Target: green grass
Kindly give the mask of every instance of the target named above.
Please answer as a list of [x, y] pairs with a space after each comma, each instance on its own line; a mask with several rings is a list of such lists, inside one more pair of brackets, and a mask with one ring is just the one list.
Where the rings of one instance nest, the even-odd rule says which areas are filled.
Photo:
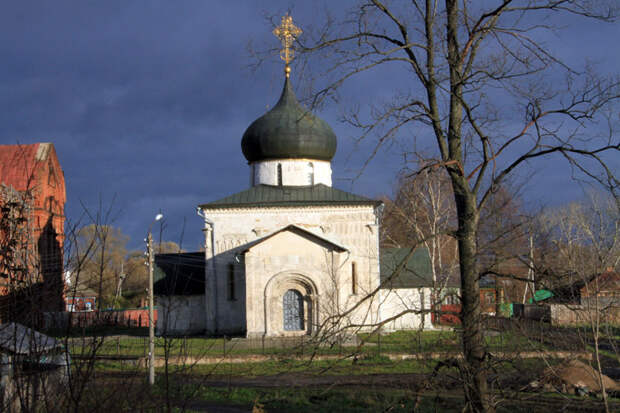
[[[438, 393], [428, 392], [418, 398], [417, 394], [408, 390], [407, 382], [403, 381], [401, 388], [374, 388], [370, 385], [347, 387], [326, 385], [324, 380], [313, 385], [296, 383], [298, 379], [303, 383], [303, 378], [313, 375], [346, 376], [381, 374], [415, 373], [429, 375], [439, 363], [431, 360], [424, 361], [416, 360], [392, 361], [385, 356], [368, 356], [355, 361], [349, 360], [321, 360], [310, 362], [286, 359], [252, 363], [223, 363], [212, 365], [169, 366], [170, 397], [176, 407], [182, 407], [183, 400], [190, 400], [189, 410], [204, 411], [200, 403], [209, 403], [239, 405], [249, 409], [256, 402], [264, 407], [265, 411], [326, 412], [337, 412], [412, 411], [417, 404], [417, 411], [425, 412], [442, 411], [461, 411], [463, 400], [458, 384], [451, 390]], [[545, 366], [538, 360], [492, 361], [493, 367], [491, 371], [503, 376], [525, 376], [526, 381], [531, 377], [537, 377]], [[290, 380], [291, 384], [281, 387], [235, 387], [235, 380], [229, 386], [219, 387], [204, 382], [206, 376], [220, 383], [226, 383], [226, 377], [242, 376], [248, 378], [263, 376], [271, 384], [269, 377], [292, 372], [288, 379], [283, 377], [283, 384]], [[537, 408], [531, 404], [505, 401], [498, 411], [539, 412], [548, 411], [546, 407]], [[152, 396], [156, 399], [166, 398], [164, 390], [164, 368], [157, 368], [157, 383]], [[104, 361], [96, 363], [98, 372], [128, 370], [117, 362]], [[440, 377], [446, 374], [452, 377], [458, 376], [455, 367], [440, 369]], [[136, 377], [146, 377], [146, 369], [133, 367]], [[564, 362], [561, 360], [551, 360], [552, 364]], [[521, 387], [520, 383], [515, 382], [514, 386]], [[106, 375], [100, 375], [101, 379], [105, 380]]]
[[437, 399], [431, 396], [422, 397], [417, 403], [415, 395], [410, 392], [402, 390], [366, 389], [362, 392], [355, 389], [313, 389], [293, 387], [272, 389], [256, 388], [216, 388], [204, 386], [189, 385], [184, 388], [184, 397], [194, 401], [198, 400], [213, 403], [249, 407], [256, 406], [268, 411], [323, 412], [379, 412], [383, 411], [398, 412], [411, 412], [418, 402], [417, 411], [424, 412], [447, 411], [458, 411], [462, 405], [461, 397]]
[[[362, 390], [354, 388], [330, 388], [324, 389], [296, 387], [277, 388], [229, 387], [213, 387], [187, 384], [178, 392], [172, 395], [175, 400], [192, 400], [190, 407], [205, 402], [221, 405], [239, 406], [249, 411], [255, 406], [266, 411], [293, 411], [298, 413], [313, 412], [339, 412], [343, 413], [364, 412], [410, 412], [414, 411], [422, 413], [439, 412], [462, 412], [464, 403], [464, 399], [460, 391], [446, 392], [428, 392], [418, 395], [415, 391], [404, 389], [391, 389], [367, 387]], [[504, 400], [497, 408], [498, 412], [545, 413], [549, 411], [550, 405]], [[564, 395], [558, 397], [558, 408], [579, 407], [584, 399], [574, 398], [575, 405], [571, 403], [571, 397]], [[160, 396], [165, 397], [164, 393], [160, 390]]]
[[[285, 345], [274, 344], [263, 346], [260, 340], [250, 342], [229, 340], [224, 338], [165, 338], [157, 337], [155, 343], [155, 355], [160, 358], [165, 356], [167, 350], [169, 356], [213, 357], [253, 355], [271, 355], [285, 357], [292, 357], [318, 355], [337, 355], [360, 354], [365, 356], [390, 353], [398, 353], [417, 354], [427, 352], [448, 351], [461, 352], [461, 340], [459, 332], [449, 331], [401, 331], [383, 335], [373, 334], [359, 334], [359, 340], [364, 343], [361, 347], [336, 345], [332, 346], [322, 345], [317, 346], [301, 339], [292, 341]], [[93, 354], [100, 356], [116, 356], [129, 358], [145, 357], [148, 353], [148, 338], [131, 336], [112, 336], [104, 337], [71, 338], [69, 347], [73, 356], [87, 357]], [[529, 341], [526, 337], [510, 332], [505, 332], [498, 335], [484, 337], [490, 350], [521, 351], [541, 349], [541, 344]], [[90, 340], [94, 340], [94, 346]]]
[[[380, 346], [382, 352], [405, 352], [452, 351], [458, 351], [462, 350], [460, 332], [452, 330], [443, 330], [441, 331], [399, 331], [384, 335], [372, 334], [360, 334], [360, 338], [366, 342], [370, 343], [374, 346]], [[540, 345], [533, 343], [523, 336], [512, 332], [503, 332], [497, 335], [485, 336], [485, 342], [490, 350], [523, 350], [540, 348]]]

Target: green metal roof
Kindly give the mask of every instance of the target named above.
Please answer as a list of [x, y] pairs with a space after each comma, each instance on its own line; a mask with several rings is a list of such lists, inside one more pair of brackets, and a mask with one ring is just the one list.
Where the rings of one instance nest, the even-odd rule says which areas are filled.
[[331, 160], [336, 152], [337, 144], [336, 136], [328, 124], [301, 106], [297, 100], [287, 77], [280, 99], [276, 105], [268, 112], [253, 122], [244, 133], [241, 144], [243, 154], [249, 162], [259, 161], [269, 159], [302, 158], [325, 160]]
[[555, 296], [554, 295], [552, 291], [547, 290], [536, 290], [533, 297], [529, 299], [529, 304], [536, 302], [543, 301], [550, 298]]
[[381, 201], [374, 200], [353, 194], [327, 186], [323, 184], [319, 184], [312, 186], [276, 186], [260, 184], [252, 187], [248, 189], [218, 200], [201, 205], [199, 206], [204, 209], [247, 207], [304, 206], [337, 205], [380, 205]]
[[[427, 249], [423, 247], [419, 247], [414, 250], [407, 263], [399, 273], [395, 272], [411, 252], [412, 248], [383, 248], [380, 257], [380, 277], [382, 288], [412, 288], [433, 287], [430, 257]], [[446, 284], [441, 280], [437, 280], [439, 284], [448, 287], [459, 287], [452, 279]]]
[[205, 256], [204, 252], [194, 252], [190, 253], [181, 253], [155, 254], [154, 281], [154, 294], [159, 296], [176, 295], [197, 295], [205, 293]]

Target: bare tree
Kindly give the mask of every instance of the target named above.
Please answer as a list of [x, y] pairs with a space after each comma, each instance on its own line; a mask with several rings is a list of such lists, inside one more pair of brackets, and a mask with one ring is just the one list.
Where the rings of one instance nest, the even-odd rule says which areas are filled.
[[422, 168], [442, 167], [449, 175], [458, 223], [452, 233], [458, 244], [462, 299], [464, 373], [468, 378], [463, 389], [471, 411], [492, 411], [495, 405], [487, 389], [487, 353], [483, 341], [479, 298], [478, 233], [481, 211], [497, 187], [536, 160], [555, 154], [562, 156], [572, 166], [593, 177], [614, 183], [613, 170], [605, 165], [606, 155], [620, 151], [618, 137], [610, 130], [606, 132], [600, 128], [616, 126], [606, 110], [618, 97], [618, 81], [614, 78], [600, 78], [589, 67], [580, 71], [557, 58], [545, 44], [542, 36], [558, 28], [556, 16], [563, 14], [610, 22], [615, 20], [617, 9], [613, 3], [570, 0], [508, 0], [493, 2], [415, 0], [406, 4], [371, 0], [360, 2], [341, 22], [328, 18], [324, 26], [314, 31], [307, 29], [300, 41], [301, 58], [296, 62], [302, 69], [320, 60], [320, 72], [326, 75], [315, 86], [313, 104], [321, 104], [325, 98], [336, 97], [339, 86], [368, 71], [390, 74], [374, 78], [386, 80], [385, 90], [393, 89], [392, 99], [352, 112], [344, 120], [361, 130], [360, 139], [375, 137], [375, 154], [381, 144], [399, 136], [414, 136], [419, 145], [426, 137], [436, 149], [436, 161]]
[[[382, 217], [381, 234], [381, 247], [410, 247], [414, 245], [419, 245], [427, 249], [431, 264], [432, 288], [431, 307], [436, 317], [438, 315], [437, 306], [447, 292], [445, 287], [450, 279], [455, 279], [458, 272], [458, 256], [457, 245], [450, 233], [454, 227], [456, 214], [451, 199], [453, 199], [452, 189], [448, 177], [443, 169], [437, 168], [429, 168], [420, 173], [411, 174], [403, 170], [398, 181], [398, 186], [394, 199], [384, 198], [385, 210]], [[417, 162], [423, 166], [426, 162], [421, 157]]]
[[604, 342], [618, 355], [618, 349], [614, 347], [613, 333], [605, 329], [620, 318], [620, 301], [614, 296], [605, 294], [620, 264], [620, 213], [613, 193], [606, 194], [590, 192], [584, 201], [547, 211], [539, 217], [538, 236], [544, 239], [547, 243], [541, 243], [536, 255], [537, 259], [536, 265], [547, 277], [540, 282], [545, 286], [557, 289], [563, 287], [569, 296], [564, 299], [569, 303], [561, 307], [561, 311], [572, 313], [569, 319], [579, 326], [580, 335], [587, 350], [590, 345], [594, 351], [594, 369], [598, 375], [597, 379], [606, 410], [610, 411], [603, 372], [601, 350]]

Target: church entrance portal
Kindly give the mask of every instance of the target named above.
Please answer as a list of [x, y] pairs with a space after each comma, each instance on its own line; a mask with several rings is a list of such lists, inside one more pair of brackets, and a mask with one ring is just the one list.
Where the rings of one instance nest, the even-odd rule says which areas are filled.
[[295, 331], [304, 330], [304, 305], [302, 293], [294, 289], [288, 289], [283, 297], [283, 326], [285, 331]]
[[318, 321], [318, 299], [317, 290], [314, 283], [309, 276], [287, 271], [276, 274], [267, 282], [264, 292], [264, 336], [295, 336], [311, 334]]

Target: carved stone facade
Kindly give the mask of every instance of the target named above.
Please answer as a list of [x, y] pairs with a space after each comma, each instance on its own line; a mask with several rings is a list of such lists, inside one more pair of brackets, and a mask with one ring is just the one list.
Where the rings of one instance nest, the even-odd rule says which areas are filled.
[[[373, 205], [348, 207], [260, 208], [225, 210], [205, 210], [206, 218], [213, 224], [207, 224], [206, 254], [207, 264], [207, 332], [244, 332], [249, 336], [264, 336], [311, 334], [329, 317], [338, 317], [354, 306], [359, 300], [379, 287], [379, 276], [377, 212]], [[298, 291], [303, 297], [304, 329], [285, 332], [283, 301], [285, 293], [290, 290]], [[342, 325], [377, 322], [376, 300], [371, 299], [340, 321]], [[211, 238], [215, 243], [215, 252], [211, 248]], [[215, 228], [212, 238], [210, 228]]]

